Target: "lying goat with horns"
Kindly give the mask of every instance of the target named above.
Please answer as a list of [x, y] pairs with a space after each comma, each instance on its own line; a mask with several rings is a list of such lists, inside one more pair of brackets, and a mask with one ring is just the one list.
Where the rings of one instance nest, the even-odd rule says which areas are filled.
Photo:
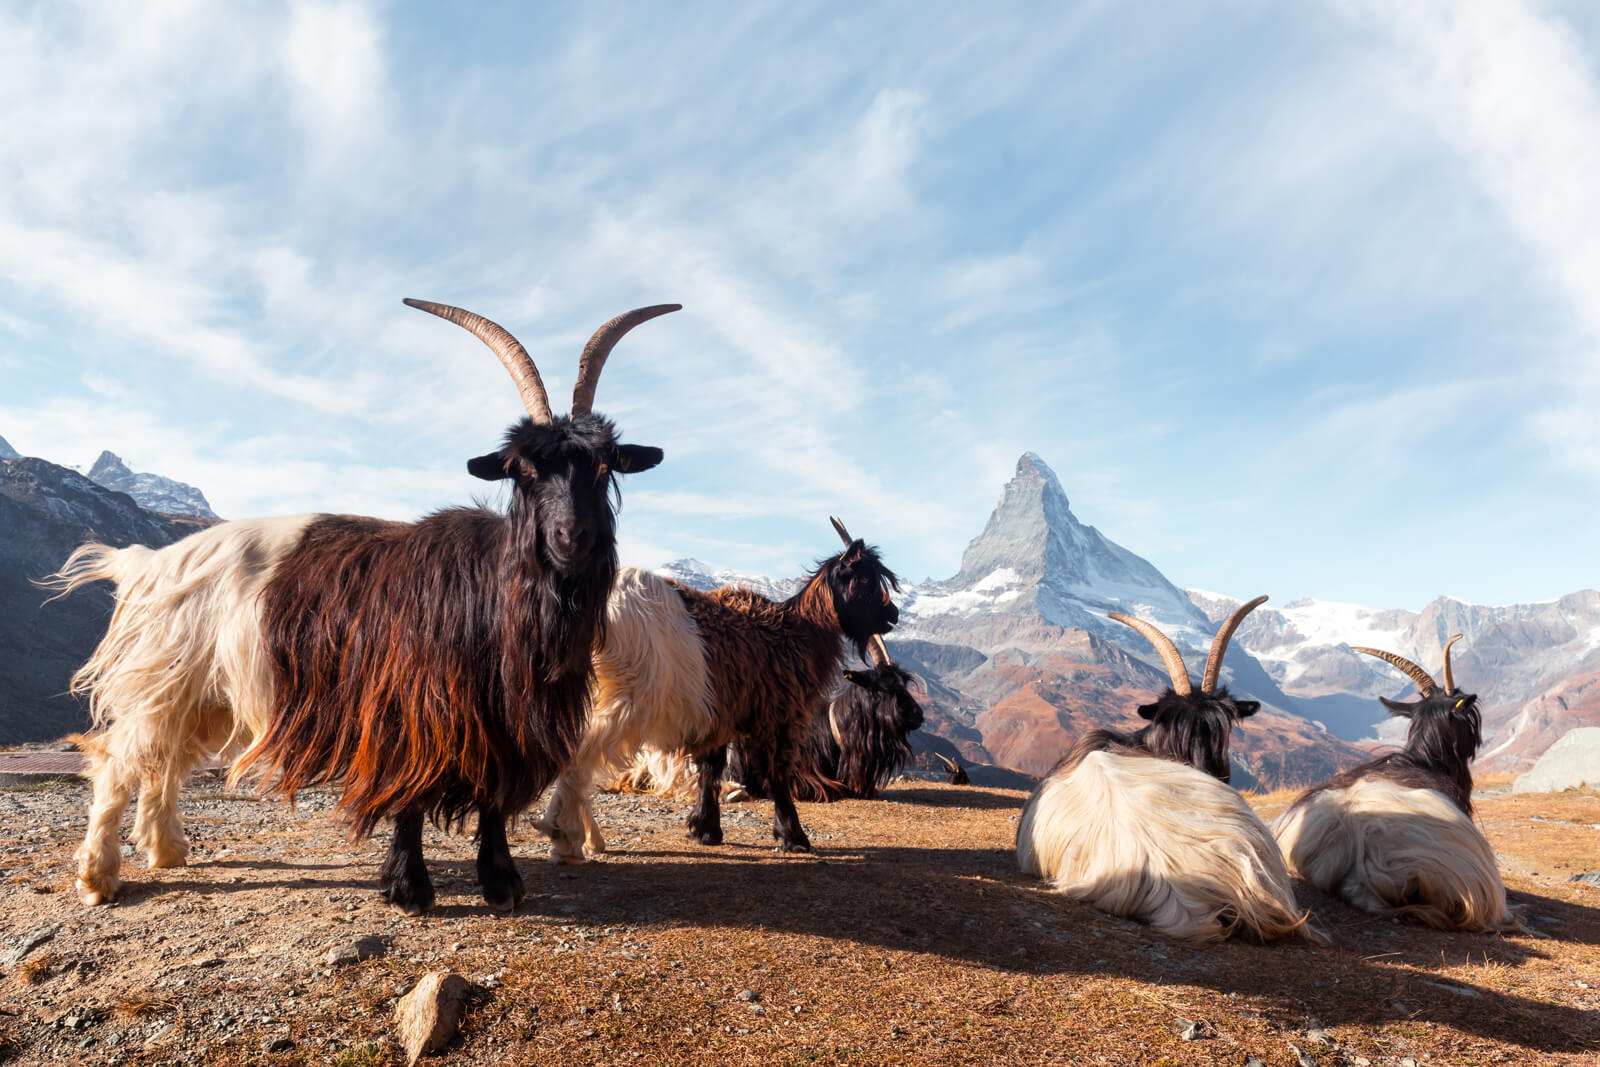
[[1296, 934], [1321, 942], [1323, 936], [1308, 927], [1294, 897], [1291, 881], [1271, 832], [1229, 785], [1229, 740], [1233, 723], [1258, 711], [1257, 701], [1236, 700], [1219, 681], [1227, 644], [1244, 617], [1267, 599], [1264, 595], [1239, 607], [1220, 629], [1211, 646], [1200, 691], [1195, 693], [1176, 645], [1152, 623], [1117, 613], [1108, 616], [1141, 632], [1160, 653], [1172, 683], [1155, 702], [1137, 709], [1150, 724], [1131, 735], [1098, 729], [1087, 734], [1047, 774], [1024, 805], [1015, 846], [1020, 870], [1050, 880], [1053, 888], [1106, 912], [1147, 922], [1168, 935], [1195, 940], [1219, 940], [1239, 931], [1263, 940]]
[[1421, 699], [1409, 704], [1379, 698], [1389, 712], [1410, 720], [1405, 748], [1352, 769], [1304, 793], [1276, 821], [1274, 831], [1291, 868], [1314, 885], [1368, 912], [1406, 916], [1437, 928], [1485, 932], [1515, 926], [1491, 845], [1472, 819], [1470, 762], [1481, 743], [1481, 724], [1476, 695], [1462, 692], [1455, 686], [1449, 650], [1462, 636], [1456, 633], [1443, 647], [1442, 686], [1414, 662], [1392, 653], [1356, 646], [1353, 651], [1375, 656], [1400, 669], [1416, 683]]

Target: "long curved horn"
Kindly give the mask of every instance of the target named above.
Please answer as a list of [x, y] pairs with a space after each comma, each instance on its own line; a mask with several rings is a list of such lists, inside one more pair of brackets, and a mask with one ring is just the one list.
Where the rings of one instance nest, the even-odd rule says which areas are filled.
[[835, 713], [832, 705], [830, 704], [828, 711], [829, 724], [834, 741], [839, 747], [842, 753], [844, 747], [844, 742], [841, 731], [838, 725]]
[[570, 414], [574, 418], [591, 412], [598, 381], [605, 362], [613, 348], [624, 335], [636, 326], [655, 317], [682, 309], [680, 304], [664, 304], [640, 308], [623, 313], [602, 325], [592, 336], [581, 353], [574, 388]]
[[957, 769], [957, 765], [952, 761], [941, 753], [934, 750], [930, 750], [933, 755], [946, 765], [949, 770], [953, 772]]
[[881, 634], [872, 634], [867, 645], [869, 655], [874, 667], [880, 668], [890, 665], [892, 662]]
[[1215, 691], [1219, 679], [1225, 653], [1232, 636], [1245, 617], [1257, 607], [1268, 600], [1268, 596], [1262, 595], [1237, 608], [1216, 634], [1211, 647], [1204, 672], [1201, 689], [1203, 693], [1210, 693]]
[[854, 542], [842, 523], [838, 518], [830, 516], [830, 522], [833, 526], [847, 548], [853, 544]]
[[1191, 696], [1192, 688], [1186, 668], [1176, 647], [1170, 639], [1152, 624], [1144, 620], [1119, 613], [1109, 613], [1107, 617], [1125, 624], [1140, 632], [1160, 653], [1170, 677], [1174, 691], [1181, 696]]
[[1456, 642], [1462, 639], [1463, 634], [1458, 633], [1449, 638], [1443, 648], [1442, 686], [1446, 694], [1454, 692], [1456, 688], [1453, 677], [1450, 654], [1451, 646]]
[[493, 350], [515, 382], [530, 417], [535, 423], [550, 424], [553, 419], [546, 392], [536, 367], [524, 347], [505, 329], [492, 321], [458, 307], [405, 297], [404, 304], [445, 319], [466, 329]]
[[1414, 681], [1423, 697], [1431, 695], [1438, 687], [1433, 678], [1417, 664], [1399, 655], [1372, 648], [1351, 645], [1353, 651], [1370, 655], [1382, 659], [1399, 669]]

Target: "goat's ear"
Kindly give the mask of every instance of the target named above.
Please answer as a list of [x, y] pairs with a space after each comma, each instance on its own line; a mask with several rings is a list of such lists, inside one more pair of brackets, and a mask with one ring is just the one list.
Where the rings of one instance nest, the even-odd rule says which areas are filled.
[[506, 471], [503, 458], [500, 452], [494, 452], [469, 460], [467, 466], [469, 473], [478, 478], [490, 481], [496, 481], [505, 479], [512, 476]]
[[857, 685], [862, 685], [863, 683], [861, 672], [851, 669], [847, 669], [843, 671], [843, 675], [846, 680]]
[[616, 450], [615, 469], [622, 473], [638, 473], [655, 467], [664, 459], [664, 453], [662, 449], [650, 446], [628, 445], [619, 445]]
[[1138, 712], [1141, 717], [1147, 720], [1153, 720], [1160, 704], [1152, 704], [1143, 705], [1138, 708]]
[[1418, 704], [1408, 704], [1389, 700], [1379, 696], [1380, 701], [1391, 714], [1410, 719]]
[[1236, 700], [1235, 704], [1238, 710], [1238, 714], [1241, 719], [1253, 715], [1259, 711], [1261, 702], [1252, 700]]

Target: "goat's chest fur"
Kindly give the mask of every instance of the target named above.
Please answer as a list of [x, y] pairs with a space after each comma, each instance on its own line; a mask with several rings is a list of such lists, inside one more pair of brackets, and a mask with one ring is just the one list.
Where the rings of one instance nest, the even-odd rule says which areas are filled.
[[577, 739], [587, 707], [589, 648], [601, 601], [597, 600], [575, 657], [568, 648], [541, 647], [540, 599], [581, 600], [536, 574], [507, 573], [506, 522], [488, 512], [458, 508], [411, 525], [337, 516], [322, 516], [308, 526], [298, 546], [284, 558], [263, 594], [263, 631], [274, 675], [275, 707], [269, 728], [255, 748], [284, 792], [323, 782], [342, 786], [341, 807], [363, 833], [380, 819], [413, 807], [453, 822], [480, 804], [515, 812], [531, 803], [565, 763]]

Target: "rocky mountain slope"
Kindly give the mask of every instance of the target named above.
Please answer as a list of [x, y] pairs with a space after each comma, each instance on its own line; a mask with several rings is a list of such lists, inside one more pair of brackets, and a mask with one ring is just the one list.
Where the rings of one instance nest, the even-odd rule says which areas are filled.
[[[890, 638], [891, 651], [930, 682], [930, 727], [958, 742], [969, 756], [1035, 774], [1045, 772], [1080, 733], [1095, 727], [1132, 728], [1140, 724], [1135, 708], [1153, 699], [1169, 682], [1158, 655], [1136, 631], [1105, 617], [1114, 610], [1152, 620], [1174, 640], [1197, 678], [1216, 629], [1203, 610], [1150, 563], [1077, 519], [1054, 473], [1036, 454], [1024, 453], [982, 533], [968, 545], [956, 576], [916, 587], [903, 599], [901, 624]], [[1234, 692], [1263, 701], [1264, 709], [1235, 732], [1233, 751], [1241, 782], [1275, 786], [1317, 780], [1361, 758], [1363, 751], [1319, 726], [1323, 705], [1289, 698], [1253, 658], [1235, 644], [1225, 659], [1223, 680]]]
[[[1419, 611], [1383, 610], [1312, 600], [1261, 607], [1241, 627], [1235, 640], [1258, 660], [1285, 692], [1297, 698], [1316, 698], [1339, 692], [1364, 697], [1359, 716], [1328, 721], [1332, 732], [1351, 739], [1373, 735], [1384, 714], [1374, 698], [1412, 693], [1404, 678], [1378, 660], [1349, 650], [1353, 644], [1398, 651], [1437, 675], [1444, 641], [1457, 631], [1465, 637], [1452, 651], [1459, 685], [1478, 694], [1484, 711], [1485, 747], [1479, 763], [1487, 770], [1524, 770], [1568, 728], [1600, 724], [1600, 592], [1584, 590], [1548, 602], [1503, 606], [1481, 606], [1442, 596]], [[1191, 590], [1191, 599], [1213, 619], [1223, 618], [1240, 601], [1227, 596]]]
[[155, 512], [216, 520], [218, 516], [212, 510], [203, 493], [194, 487], [160, 475], [132, 472], [117, 454], [103, 450], [87, 475], [91, 480], [107, 488], [128, 494], [144, 509]]
[[84, 590], [46, 604], [47, 593], [32, 583], [57, 569], [75, 547], [90, 538], [119, 546], [133, 544], [164, 545], [205, 524], [203, 520], [151, 514], [124, 493], [110, 490], [69, 469], [35, 458], [0, 459], [0, 744], [52, 738], [87, 725], [85, 709], [66, 692], [70, 675], [87, 657], [103, 633], [111, 608], [111, 596], [99, 587]]

